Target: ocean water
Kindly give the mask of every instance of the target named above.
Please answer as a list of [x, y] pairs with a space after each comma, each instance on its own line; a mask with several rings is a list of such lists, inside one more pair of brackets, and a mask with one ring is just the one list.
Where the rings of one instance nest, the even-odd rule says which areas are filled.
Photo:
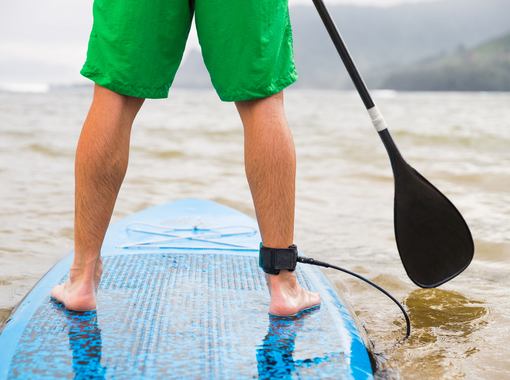
[[[356, 93], [352, 92], [293, 90], [286, 91], [286, 110], [295, 140], [298, 158], [295, 243], [308, 255], [357, 272], [384, 287], [403, 303], [409, 312], [413, 331], [410, 339], [401, 345], [395, 344], [405, 334], [405, 323], [397, 307], [376, 290], [346, 275], [327, 270], [327, 274], [350, 303], [365, 325], [380, 357], [385, 360], [380, 378], [433, 379], [506, 379], [510, 371], [508, 340], [510, 327], [510, 107], [510, 93], [406, 93], [376, 90], [373, 95], [401, 152], [410, 164], [443, 192], [461, 211], [472, 231], [476, 247], [475, 260], [462, 275], [436, 289], [419, 289], [407, 278], [399, 258], [393, 234], [393, 180], [389, 159]], [[40, 87], [4, 88], [0, 93], [0, 323], [46, 271], [71, 250], [73, 245], [74, 157], [76, 143], [91, 100], [92, 88], [49, 89]], [[172, 90], [168, 100], [147, 101], [138, 116], [133, 130], [130, 166], [113, 215], [114, 221], [150, 206], [185, 197], [197, 197], [215, 200], [254, 215], [248, 186], [244, 175], [242, 127], [234, 105], [220, 102], [212, 91]]]

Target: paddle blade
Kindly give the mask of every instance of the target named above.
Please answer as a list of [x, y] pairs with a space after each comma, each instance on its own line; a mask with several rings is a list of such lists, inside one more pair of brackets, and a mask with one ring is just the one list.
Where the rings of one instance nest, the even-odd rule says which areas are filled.
[[394, 172], [395, 186], [394, 220], [396, 241], [400, 256], [409, 278], [417, 285], [424, 288], [436, 287], [450, 280], [462, 272], [470, 263], [474, 254], [474, 244], [469, 228], [458, 210], [443, 194], [421, 175], [404, 161], [397, 149], [387, 129], [379, 133], [388, 151]]

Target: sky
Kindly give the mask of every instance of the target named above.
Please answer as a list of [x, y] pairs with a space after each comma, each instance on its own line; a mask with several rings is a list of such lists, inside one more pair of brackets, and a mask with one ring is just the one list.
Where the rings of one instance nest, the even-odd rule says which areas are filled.
[[[92, 22], [92, 0], [0, 0], [0, 83], [18, 83], [22, 82], [35, 83], [44, 81], [68, 83], [73, 82], [83, 82], [84, 80], [78, 73], [85, 59], [88, 39]], [[405, 3], [431, 2], [439, 0], [325, 0], [326, 5], [343, 4], [353, 4], [361, 6], [376, 6], [385, 7]], [[195, 32], [192, 32], [188, 43], [188, 49], [199, 47]], [[291, 5], [313, 4], [311, 0], [289, 0]]]

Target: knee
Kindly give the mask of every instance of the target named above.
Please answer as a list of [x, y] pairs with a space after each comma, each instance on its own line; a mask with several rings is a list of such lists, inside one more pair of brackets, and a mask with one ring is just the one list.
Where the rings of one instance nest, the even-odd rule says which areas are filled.
[[242, 117], [246, 114], [250, 114], [252, 115], [260, 113], [263, 114], [272, 113], [283, 114], [283, 90], [277, 93], [267, 97], [235, 102], [237, 108]]
[[118, 93], [101, 86], [95, 83], [94, 92], [94, 100], [98, 101], [115, 106], [131, 108], [140, 108], [143, 103], [145, 99], [143, 98], [139, 98]]
[[242, 106], [244, 107], [251, 106], [259, 104], [263, 104], [273, 102], [279, 102], [283, 101], [283, 90], [267, 97], [252, 99], [248, 100], [238, 101], [235, 102], [236, 106]]

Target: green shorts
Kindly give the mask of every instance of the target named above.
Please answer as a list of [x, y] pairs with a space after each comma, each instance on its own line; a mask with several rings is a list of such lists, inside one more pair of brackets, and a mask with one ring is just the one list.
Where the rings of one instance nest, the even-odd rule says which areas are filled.
[[238, 101], [266, 97], [277, 93], [298, 79], [293, 59], [292, 35], [287, 0], [105, 0], [104, 0], [95, 0], [93, 9], [94, 21], [85, 64], [80, 73], [100, 85], [118, 93], [142, 98], [166, 98], [183, 55], [193, 16], [195, 14], [195, 22], [205, 64], [210, 74], [212, 83], [221, 99], [225, 101]]

